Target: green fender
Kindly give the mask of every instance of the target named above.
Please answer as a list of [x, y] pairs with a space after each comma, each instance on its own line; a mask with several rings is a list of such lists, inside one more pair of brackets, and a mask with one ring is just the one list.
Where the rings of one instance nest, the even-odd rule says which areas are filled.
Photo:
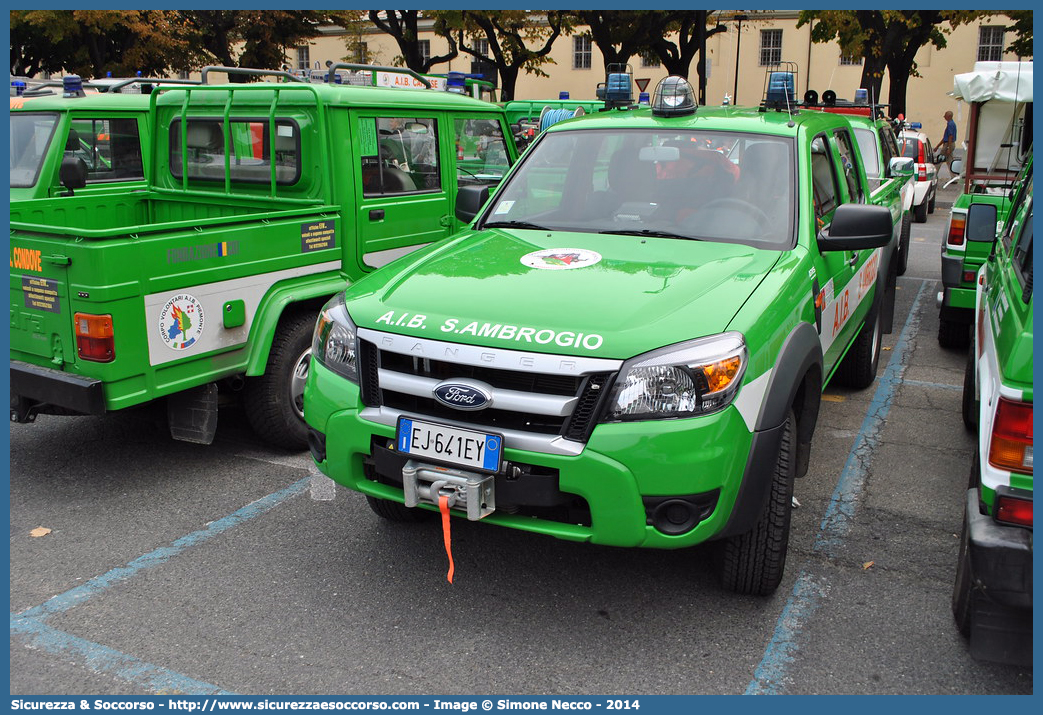
[[338, 273], [332, 272], [291, 279], [278, 283], [269, 290], [261, 302], [251, 328], [250, 349], [246, 370], [246, 376], [257, 376], [264, 373], [272, 344], [279, 321], [286, 310], [295, 307], [304, 307], [314, 311], [317, 319], [319, 310], [325, 301], [348, 286], [350, 282]]

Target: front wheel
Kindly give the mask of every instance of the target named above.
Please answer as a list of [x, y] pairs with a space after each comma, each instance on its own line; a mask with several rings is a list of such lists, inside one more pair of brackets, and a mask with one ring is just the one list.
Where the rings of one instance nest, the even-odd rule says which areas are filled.
[[286, 449], [299, 451], [307, 448], [307, 428], [303, 415], [303, 392], [310, 364], [312, 335], [315, 322], [315, 315], [303, 312], [287, 315], [280, 321], [271, 349], [265, 373], [248, 381], [244, 394], [244, 404], [249, 422], [255, 433], [265, 441]]
[[724, 588], [742, 594], [763, 596], [772, 594], [781, 582], [787, 554], [795, 473], [795, 416], [791, 409], [783, 426], [779, 449], [774, 467], [769, 497], [762, 513], [755, 526], [748, 532], [727, 538], [720, 546], [719, 575]]
[[927, 220], [927, 200], [918, 205], [914, 206], [914, 218], [917, 223], [925, 223]]
[[897, 270], [897, 275], [904, 275], [907, 271], [910, 248], [910, 236], [912, 217], [908, 211], [903, 214], [899, 244]]
[[881, 348], [881, 329], [878, 311], [872, 310], [850, 349], [843, 359], [837, 371], [837, 376], [840, 382], [846, 386], [854, 389], [863, 389], [869, 387], [876, 378]]

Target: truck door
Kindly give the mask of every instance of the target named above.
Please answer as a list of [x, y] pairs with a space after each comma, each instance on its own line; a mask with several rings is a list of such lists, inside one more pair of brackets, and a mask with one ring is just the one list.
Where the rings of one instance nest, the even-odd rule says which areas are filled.
[[[815, 285], [819, 291], [816, 297], [816, 316], [827, 374], [835, 367], [860, 326], [869, 304], [868, 290], [858, 279], [860, 270], [871, 271], [874, 263], [879, 266], [879, 251], [822, 251], [816, 261]], [[837, 207], [844, 202], [862, 200], [860, 178], [848, 143], [845, 156], [838, 150], [837, 135], [820, 134], [812, 141], [810, 158], [813, 185], [815, 233], [828, 226]]]
[[355, 166], [358, 219], [358, 258], [360, 265], [372, 268], [381, 266], [417, 247], [436, 241], [450, 234], [453, 227], [452, 187], [446, 171], [444, 142], [439, 139], [439, 124], [446, 119], [438, 113], [415, 113], [407, 115], [360, 113], [354, 115], [354, 132], [361, 161]]
[[[505, 135], [504, 125], [499, 115], [467, 114], [453, 116], [453, 133], [454, 149], [451, 156], [455, 167], [456, 184], [453, 190], [454, 204], [456, 190], [462, 186], [488, 185], [491, 193], [508, 171], [514, 160], [514, 153]], [[457, 230], [464, 227], [454, 216], [454, 220]]]

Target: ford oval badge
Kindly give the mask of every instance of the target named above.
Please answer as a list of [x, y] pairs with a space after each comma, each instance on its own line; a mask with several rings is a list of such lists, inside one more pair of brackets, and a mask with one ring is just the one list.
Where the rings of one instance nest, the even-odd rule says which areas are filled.
[[492, 399], [491, 393], [483, 387], [475, 384], [456, 381], [445, 381], [434, 387], [432, 392], [437, 401], [452, 408], [462, 410], [480, 410], [488, 407]]

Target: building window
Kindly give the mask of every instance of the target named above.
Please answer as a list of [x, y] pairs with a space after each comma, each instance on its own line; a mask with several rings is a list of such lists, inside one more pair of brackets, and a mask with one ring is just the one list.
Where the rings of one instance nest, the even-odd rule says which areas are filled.
[[839, 62], [841, 66], [860, 66], [863, 62], [863, 58], [859, 56], [854, 56], [841, 54]]
[[661, 66], [661, 62], [659, 58], [655, 53], [648, 52], [640, 54], [641, 60], [641, 67], [657, 67]]
[[767, 30], [761, 30], [760, 57], [760, 65], [765, 66], [776, 65], [782, 62], [782, 29], [769, 29]]
[[297, 54], [297, 61], [296, 68], [299, 70], [306, 70], [310, 68], [310, 47], [306, 45], [304, 46], [300, 46], [296, 48]]
[[1003, 56], [1004, 38], [1004, 28], [1001, 26], [981, 26], [979, 29], [979, 43], [977, 61], [1001, 61]]
[[580, 35], [573, 37], [573, 69], [590, 69], [592, 60], [592, 44], [589, 36]]
[[478, 55], [485, 57], [489, 57], [489, 41], [486, 39], [475, 39], [474, 44], [474, 48]]
[[426, 64], [430, 61], [431, 55], [430, 40], [419, 40], [418, 45], [419, 53], [423, 62]]

